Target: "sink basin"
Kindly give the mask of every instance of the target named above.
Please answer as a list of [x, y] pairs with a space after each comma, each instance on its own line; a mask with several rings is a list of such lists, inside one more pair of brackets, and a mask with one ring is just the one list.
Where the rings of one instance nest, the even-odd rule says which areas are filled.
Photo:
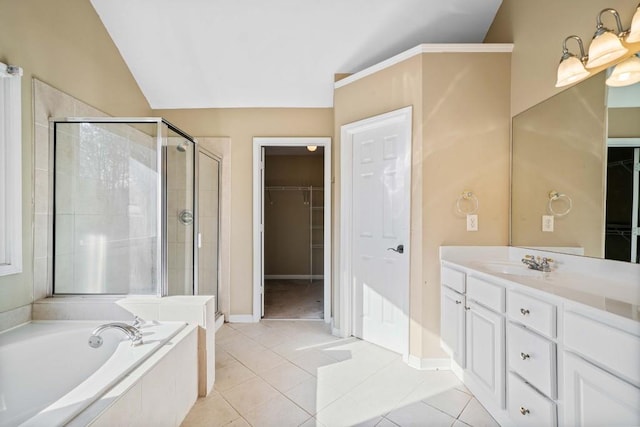
[[482, 262], [481, 267], [490, 272], [508, 275], [531, 277], [542, 277], [544, 273], [540, 271], [530, 269], [525, 265], [521, 263], [511, 262], [488, 262], [483, 264]]

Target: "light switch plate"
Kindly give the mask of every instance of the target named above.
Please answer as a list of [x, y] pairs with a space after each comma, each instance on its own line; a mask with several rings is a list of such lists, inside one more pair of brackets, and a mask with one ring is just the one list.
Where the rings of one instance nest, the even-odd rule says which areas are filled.
[[543, 215], [542, 218], [542, 231], [545, 232], [553, 232], [554, 230], [554, 216], [552, 215]]
[[474, 214], [470, 214], [466, 216], [467, 222], [467, 231], [478, 231], [478, 215]]

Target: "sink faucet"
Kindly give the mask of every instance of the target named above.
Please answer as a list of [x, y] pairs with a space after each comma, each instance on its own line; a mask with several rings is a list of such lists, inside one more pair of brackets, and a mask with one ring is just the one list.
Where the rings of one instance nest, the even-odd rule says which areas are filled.
[[116, 329], [125, 333], [130, 341], [132, 346], [136, 346], [142, 344], [142, 335], [137, 327], [118, 322], [104, 324], [93, 330], [92, 334], [88, 341], [89, 345], [93, 348], [99, 348], [103, 343], [103, 339], [100, 335], [104, 330], [111, 329]]
[[551, 270], [550, 262], [553, 262], [553, 259], [544, 257], [539, 257], [541, 256], [535, 257], [532, 255], [525, 255], [521, 262], [528, 266], [529, 269], [546, 272], [550, 272]]

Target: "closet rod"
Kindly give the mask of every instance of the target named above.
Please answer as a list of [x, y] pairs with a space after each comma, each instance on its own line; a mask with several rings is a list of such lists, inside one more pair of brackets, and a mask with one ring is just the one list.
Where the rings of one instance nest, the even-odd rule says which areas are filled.
[[308, 186], [267, 186], [266, 185], [265, 190], [284, 190], [282, 191], [291, 190], [311, 190], [309, 189], [318, 190], [324, 190], [324, 188], [322, 187]]

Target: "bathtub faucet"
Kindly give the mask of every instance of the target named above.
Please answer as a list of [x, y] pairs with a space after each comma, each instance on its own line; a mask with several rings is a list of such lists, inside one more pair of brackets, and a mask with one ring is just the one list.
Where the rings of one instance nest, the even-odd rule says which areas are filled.
[[124, 323], [119, 322], [110, 323], [104, 324], [98, 327], [93, 331], [91, 336], [88, 341], [89, 345], [93, 348], [98, 348], [103, 344], [103, 340], [99, 333], [107, 329], [116, 329], [121, 331], [125, 333], [130, 341], [132, 346], [136, 346], [143, 343], [142, 339], [142, 335], [138, 328]]

